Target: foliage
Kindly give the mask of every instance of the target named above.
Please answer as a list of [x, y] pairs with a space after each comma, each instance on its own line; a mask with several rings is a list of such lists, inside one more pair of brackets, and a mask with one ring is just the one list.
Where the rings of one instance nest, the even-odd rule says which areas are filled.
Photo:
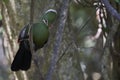
[[[35, 0], [34, 5], [34, 14], [31, 14], [33, 17], [33, 23], [39, 22], [41, 16], [44, 12], [50, 8], [56, 9], [58, 11], [58, 15], [57, 19], [53, 25], [53, 27], [50, 27], [50, 36], [47, 44], [33, 55], [33, 60], [32, 64], [31, 69], [25, 72], [21, 72], [21, 71], [14, 73], [10, 71], [9, 70], [10, 76], [11, 77], [16, 79], [18, 78], [21, 80], [76, 80], [95, 80], [100, 78], [100, 80], [120, 80], [119, 74], [120, 72], [120, 64], [119, 66], [120, 61], [120, 57], [119, 53], [120, 47], [120, 34], [119, 23], [116, 19], [115, 15], [111, 15], [112, 11], [108, 10], [107, 7], [97, 0], [69, 0], [55, 0]], [[8, 39], [3, 41], [8, 41], [7, 47], [5, 47], [5, 52], [8, 57], [7, 58], [9, 62], [8, 66], [10, 66], [10, 64], [18, 48], [17, 39], [18, 34], [21, 28], [26, 24], [30, 23], [30, 4], [31, 6], [30, 0], [13, 0], [15, 4], [16, 5], [10, 5], [9, 1], [13, 1], [11, 0], [5, 0], [3, 1], [9, 5], [3, 4], [3, 6], [2, 17], [5, 29], [5, 34], [8, 36], [3, 36]], [[111, 10], [115, 10], [115, 14], [116, 13], [120, 11], [120, 7], [118, 6], [120, 2], [119, 0], [107, 0], [105, 1], [111, 2], [110, 7], [113, 6]]]

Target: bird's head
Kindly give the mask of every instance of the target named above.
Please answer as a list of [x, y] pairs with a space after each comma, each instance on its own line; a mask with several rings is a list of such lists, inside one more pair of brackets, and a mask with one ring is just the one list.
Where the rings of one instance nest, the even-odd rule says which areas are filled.
[[46, 11], [42, 18], [43, 21], [45, 21], [43, 22], [49, 26], [52, 24], [53, 24], [53, 23], [56, 19], [57, 15], [57, 11], [53, 9], [50, 9]]

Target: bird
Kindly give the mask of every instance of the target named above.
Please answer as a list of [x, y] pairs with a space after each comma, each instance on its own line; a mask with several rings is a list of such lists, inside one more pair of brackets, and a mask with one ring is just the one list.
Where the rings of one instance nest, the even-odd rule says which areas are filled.
[[[30, 25], [28, 24], [23, 27], [20, 32], [18, 38], [19, 48], [14, 58], [12, 63], [11, 64], [11, 70], [13, 71], [17, 71], [22, 70], [26, 71], [31, 67], [32, 55], [30, 48], [30, 42], [29, 37], [30, 39], [30, 34], [28, 33], [31, 33], [32, 34], [33, 46], [34, 51], [36, 51], [41, 48], [47, 43], [49, 36], [49, 28], [55, 21], [57, 17], [57, 11], [54, 9], [50, 9], [48, 10], [44, 13], [39, 22], [35, 23], [34, 23]], [[31, 25], [31, 30], [30, 31], [30, 27]]]

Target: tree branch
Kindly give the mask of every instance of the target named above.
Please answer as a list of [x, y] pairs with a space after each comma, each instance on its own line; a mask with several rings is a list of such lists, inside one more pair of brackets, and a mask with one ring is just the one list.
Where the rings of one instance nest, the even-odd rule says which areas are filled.
[[103, 76], [105, 80], [111, 80], [109, 79], [109, 75], [110, 71], [109, 73], [109, 67], [111, 66], [108, 65], [109, 61], [109, 57], [107, 57], [111, 55], [110, 54], [109, 49], [112, 44], [113, 38], [119, 26], [118, 27], [119, 23], [120, 22], [115, 22], [112, 27], [107, 37], [105, 45], [102, 51], [102, 53], [103, 53], [101, 57], [103, 58], [101, 58], [102, 62], [102, 70]]
[[118, 20], [120, 21], [120, 15], [111, 5], [108, 0], [101, 0], [102, 2], [105, 6], [109, 13]]
[[58, 24], [58, 29], [56, 35], [55, 45], [54, 46], [53, 53], [50, 66], [48, 72], [48, 74], [46, 76], [46, 80], [52, 80], [52, 75], [56, 64], [59, 53], [60, 44], [62, 40], [62, 34], [64, 30], [65, 25], [67, 17], [69, 2], [71, 0], [65, 0], [61, 1], [63, 2], [61, 9], [60, 7], [60, 13], [59, 11], [60, 14]]

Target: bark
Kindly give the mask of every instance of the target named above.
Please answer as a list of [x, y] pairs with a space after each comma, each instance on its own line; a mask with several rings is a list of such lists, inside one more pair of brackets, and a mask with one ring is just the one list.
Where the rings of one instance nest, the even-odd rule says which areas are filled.
[[57, 60], [59, 53], [60, 48], [59, 50], [62, 39], [62, 33], [63, 33], [66, 21], [67, 20], [68, 10], [70, 0], [63, 0], [62, 5], [62, 7], [60, 9], [60, 13], [58, 25], [58, 29], [56, 35], [56, 39], [53, 51], [53, 55], [51, 59], [51, 62], [50, 67], [48, 73], [46, 77], [46, 80], [52, 80], [52, 74], [54, 71]]
[[120, 53], [119, 55], [120, 49], [120, 30], [119, 25], [116, 33], [115, 34], [113, 42], [114, 40], [114, 47], [111, 48], [111, 52], [113, 61], [113, 74], [112, 72], [113, 78], [111, 79], [115, 80], [119, 80], [120, 78], [119, 73], [120, 75]]
[[[18, 21], [17, 15], [18, 15], [15, 8], [16, 8], [15, 4], [15, 0], [9, 0], [6, 2], [2, 1], [1, 5], [2, 3], [2, 12], [3, 20], [3, 24], [5, 31], [5, 35], [4, 33], [5, 37], [4, 35], [5, 40], [4, 38], [5, 42], [5, 44], [4, 45], [8, 47], [6, 48], [5, 49], [6, 52], [4, 52], [8, 55], [7, 59], [8, 57], [9, 64], [10, 66], [14, 56], [15, 55], [18, 48], [17, 37], [19, 30], [18, 32], [18, 28], [21, 26], [18, 24], [19, 19]], [[10, 70], [10, 74], [11, 72], [14, 80], [15, 79], [27, 80], [27, 77], [26, 72], [21, 71], [21, 72], [14, 73], [12, 72]]]

